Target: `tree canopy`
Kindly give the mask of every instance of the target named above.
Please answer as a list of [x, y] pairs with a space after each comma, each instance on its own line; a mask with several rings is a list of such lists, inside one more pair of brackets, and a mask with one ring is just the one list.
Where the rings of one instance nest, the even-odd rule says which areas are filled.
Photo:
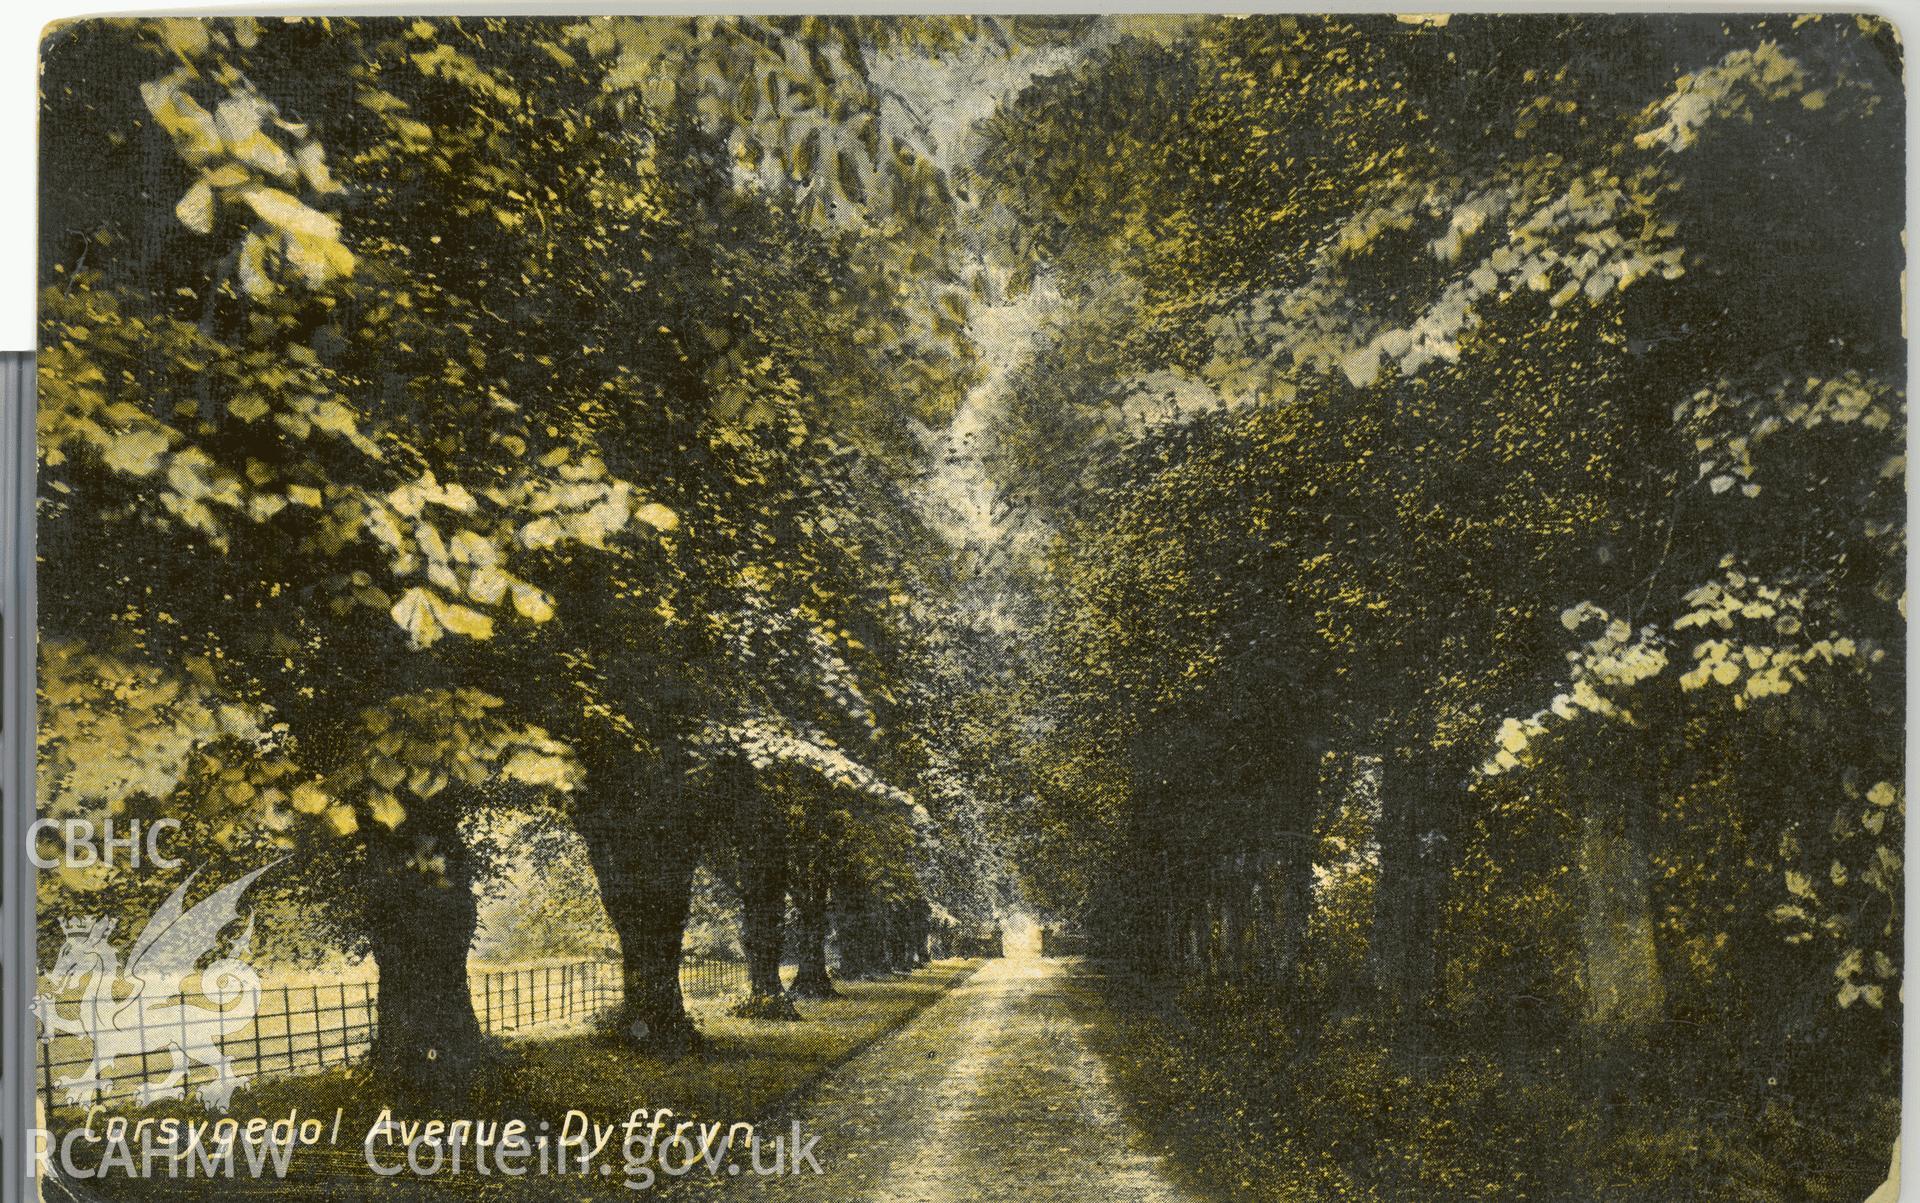
[[[1897, 1115], [1904, 837], [1905, 540], [1904, 103], [1897, 36], [1872, 16], [1384, 15], [1014, 19], [860, 17], [105, 19], [58, 28], [45, 46], [40, 377], [42, 808], [48, 815], [187, 814], [194, 855], [241, 864], [291, 854], [261, 888], [322, 924], [266, 929], [288, 955], [367, 951], [382, 970], [382, 1065], [450, 1089], [486, 1058], [464, 984], [479, 898], [557, 863], [554, 914], [610, 925], [623, 967], [615, 1037], [666, 1054], [698, 1046], [677, 973], [695, 900], [731, 893], [753, 982], [741, 1015], [792, 1019], [779, 967], [796, 948], [806, 996], [846, 977], [924, 960], [932, 931], [1031, 913], [1267, 1052], [1220, 1074], [1278, 1105], [1251, 1139], [1291, 1140], [1400, 1085], [1413, 1111], [1366, 1111], [1384, 1144], [1427, 1150], [1456, 1096], [1576, 1063], [1541, 1116], [1644, 1097], [1639, 1119], [1583, 1128], [1572, 1168], [1415, 1156], [1365, 1174], [1331, 1154], [1274, 1186], [1311, 1197], [1594, 1197], [1613, 1165], [1700, 1188], [1749, 1145], [1775, 1169], [1836, 1141], [1878, 1163]], [[95, 867], [47, 876], [46, 901], [141, 898], [168, 885]], [[1714, 1152], [1665, 1157], [1650, 1130], [1706, 1131], [1721, 1098], [1741, 1100]]]

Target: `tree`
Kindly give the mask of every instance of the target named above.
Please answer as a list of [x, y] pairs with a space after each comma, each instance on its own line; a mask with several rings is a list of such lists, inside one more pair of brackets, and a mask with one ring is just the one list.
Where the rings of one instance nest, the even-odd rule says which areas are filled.
[[[1379, 814], [1366, 825], [1367, 945], [1383, 1042], [1394, 1053], [1443, 1053], [1517, 993], [1550, 1000], [1597, 1064], [1633, 1048], [1628, 1069], [1702, 1098], [1726, 1066], [1790, 1061], [1807, 1091], [1842, 1092], [1849, 1075], [1769, 1051], [1823, 1023], [1815, 997], [1873, 1013], [1895, 957], [1853, 939], [1892, 920], [1874, 833], [1898, 825], [1897, 772], [1875, 734], [1898, 728], [1877, 674], [1901, 672], [1900, 341], [1895, 331], [1896, 181], [1847, 168], [1894, 155], [1899, 108], [1886, 29], [1873, 22], [1524, 20], [1254, 19], [1112, 42], [1030, 88], [995, 119], [984, 163], [1012, 211], [1006, 253], [1063, 298], [997, 417], [1003, 487], [1040, 507], [1051, 536], [1035, 589], [1048, 605], [1029, 822], [1055, 834], [1025, 867], [1113, 950], [1145, 968], [1230, 980], [1248, 972], [1249, 940], [1277, 966], [1297, 957], [1324, 908], [1275, 838], [1290, 835], [1324, 859], [1323, 831], [1355, 802], [1321, 795], [1322, 761], [1371, 764]], [[1795, 960], [1794, 1007], [1757, 1003], [1786, 935], [1833, 958]], [[1710, 1025], [1722, 1056], [1672, 1042], [1669, 1019]], [[1846, 1036], [1858, 1067], [1889, 1065], [1881, 1039]], [[1859, 900], [1866, 923], [1825, 911], [1834, 890]]]
[[[493, 258], [515, 258], [514, 228], [535, 201], [464, 226], [466, 246], [444, 247], [438, 189], [450, 183], [480, 198], [503, 193], [501, 164], [471, 153], [489, 131], [435, 130], [411, 115], [457, 92], [494, 85], [493, 109], [468, 112], [482, 125], [531, 130], [535, 105], [435, 38], [433, 26], [209, 23], [178, 21], [89, 24], [55, 46], [47, 91], [54, 156], [133, 128], [139, 153], [118, 158], [134, 179], [184, 177], [170, 209], [139, 209], [140, 185], [50, 195], [40, 445], [51, 505], [43, 518], [75, 552], [72, 572], [48, 574], [49, 610], [85, 641], [128, 650], [256, 712], [281, 738], [283, 755], [220, 765], [222, 798], [251, 805], [254, 821], [316, 842], [311, 881], [324, 912], [372, 947], [386, 979], [380, 1062], [419, 1081], [459, 1079], [479, 1053], [464, 982], [473, 864], [461, 817], [504, 796], [487, 783], [515, 779], [550, 788], [571, 785], [568, 751], [469, 682], [498, 679], [507, 622], [514, 641], [553, 614], [553, 596], [521, 575], [543, 547], [601, 545], [610, 534], [671, 524], [671, 513], [607, 476], [597, 457], [547, 436], [510, 397], [519, 365], [496, 363], [490, 388], [470, 317], [509, 308]], [[253, 80], [295, 81], [292, 60], [334, 62], [349, 85], [327, 149]], [[122, 588], [102, 590], [99, 569], [129, 527], [160, 533], [147, 556], [157, 576], [114, 572]], [[86, 76], [125, 60], [161, 63], [137, 92], [101, 95]], [[442, 921], [433, 938], [380, 921], [394, 913]], [[358, 915], [369, 885], [413, 903]], [[388, 61], [409, 101], [367, 81]], [[327, 209], [350, 196], [347, 224]], [[419, 441], [409, 410], [436, 439]], [[155, 591], [150, 580], [200, 585]], [[476, 415], [495, 419], [468, 438]], [[161, 251], [114, 256], [121, 246]]]

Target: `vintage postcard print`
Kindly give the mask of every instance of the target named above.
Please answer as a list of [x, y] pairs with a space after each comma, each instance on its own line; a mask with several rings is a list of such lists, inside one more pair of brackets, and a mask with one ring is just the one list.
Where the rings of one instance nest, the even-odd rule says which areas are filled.
[[49, 1200], [778, 1198], [800, 1200], [1884, 1202], [1898, 1193], [1905, 805], [1905, 118], [1901, 35], [1877, 15], [1517, 15], [82, 19], [47, 31], [41, 74], [35, 1186]]

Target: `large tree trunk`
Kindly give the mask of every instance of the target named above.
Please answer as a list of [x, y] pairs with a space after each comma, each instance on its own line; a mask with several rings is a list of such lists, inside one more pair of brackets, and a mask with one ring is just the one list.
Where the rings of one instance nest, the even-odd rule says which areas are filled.
[[1453, 808], [1446, 792], [1457, 787], [1445, 762], [1429, 753], [1417, 758], [1401, 754], [1384, 757], [1381, 767], [1380, 874], [1376, 889], [1370, 951], [1379, 995], [1404, 1034], [1413, 1034], [1438, 987], [1440, 960], [1436, 931], [1457, 832], [1452, 831]]
[[1147, 971], [1155, 976], [1173, 976], [1182, 965], [1183, 914], [1178, 895], [1175, 891], [1167, 854], [1163, 849], [1159, 854], [1157, 867], [1159, 934], [1156, 953]]
[[621, 1038], [644, 1051], [675, 1057], [697, 1049], [702, 1041], [684, 1006], [680, 982], [680, 966], [694, 870], [701, 852], [702, 808], [684, 790], [671, 788], [667, 771], [656, 765], [635, 765], [627, 773], [590, 775], [578, 827], [594, 867], [600, 895], [621, 946], [623, 995], [612, 1029]]
[[913, 966], [918, 967], [930, 963], [931, 958], [930, 943], [932, 920], [931, 906], [923, 899], [914, 901], [911, 908], [909, 927], [909, 960]]
[[912, 953], [912, 919], [909, 904], [893, 903], [884, 909], [886, 938], [886, 964], [888, 969], [897, 972], [909, 972], [916, 966]]
[[867, 884], [850, 876], [844, 879], [834, 894], [841, 979], [859, 979], [877, 976], [884, 971], [883, 935], [877, 904]]
[[466, 964], [477, 920], [471, 853], [459, 829], [457, 805], [445, 793], [436, 803], [420, 803], [395, 830], [373, 826], [367, 841], [364, 919], [370, 950], [378, 970], [377, 1026], [370, 1055], [372, 1068], [390, 1081], [437, 1097], [455, 1098], [468, 1089], [488, 1047], [472, 1005]]
[[1241, 958], [1243, 943], [1243, 916], [1240, 893], [1242, 882], [1238, 855], [1223, 856], [1218, 859], [1213, 877], [1213, 889], [1217, 899], [1217, 976], [1236, 981], [1242, 978], [1245, 966]]
[[884, 973], [895, 972], [899, 967], [899, 950], [898, 915], [894, 906], [883, 903], [876, 907], [878, 940], [877, 944], [879, 969]]
[[738, 888], [743, 910], [743, 945], [747, 960], [749, 995], [732, 1009], [734, 1015], [745, 1018], [795, 1021], [801, 1017], [787, 997], [781, 978], [781, 959], [784, 946], [789, 842], [787, 817], [782, 799], [762, 782], [745, 780], [734, 811], [734, 836], [737, 850]]
[[1270, 887], [1273, 891], [1271, 906], [1275, 928], [1268, 970], [1272, 980], [1283, 987], [1296, 985], [1312, 916], [1313, 900], [1313, 870], [1319, 825], [1321, 789], [1319, 757], [1309, 744], [1299, 746], [1280, 785], [1284, 793], [1275, 809], [1289, 819], [1282, 830], [1271, 834]]
[[1593, 783], [1582, 825], [1579, 863], [1586, 896], [1582, 927], [1587, 985], [1587, 1020], [1610, 1045], [1643, 1033], [1663, 1015], [1665, 995], [1656, 945], [1645, 840], [1648, 783], [1642, 774], [1627, 772], [1613, 781]]
[[[596, 860], [601, 895], [621, 945], [623, 997], [614, 1026], [622, 1038], [641, 1048], [667, 1056], [679, 1055], [698, 1049], [701, 1039], [684, 1007], [680, 978], [683, 939], [690, 906], [694, 857], [669, 848], [663, 850], [642, 837], [630, 846]], [[613, 872], [598, 868], [604, 862]]]
[[826, 953], [829, 913], [829, 891], [824, 868], [817, 864], [817, 851], [809, 857], [793, 886], [797, 921], [798, 965], [790, 993], [800, 998], [829, 998], [837, 995], [828, 972]]
[[1650, 791], [1648, 777], [1629, 754], [1613, 762], [1625, 767], [1605, 779], [1589, 778], [1577, 861], [1585, 897], [1581, 925], [1586, 985], [1585, 1028], [1589, 1078], [1610, 1105], [1600, 1108], [1602, 1133], [1612, 1133], [1624, 1112], [1622, 1105], [1645, 1094], [1647, 1073], [1656, 1066], [1647, 1056], [1647, 1038], [1666, 1013], [1666, 994], [1654, 925], [1645, 834]]

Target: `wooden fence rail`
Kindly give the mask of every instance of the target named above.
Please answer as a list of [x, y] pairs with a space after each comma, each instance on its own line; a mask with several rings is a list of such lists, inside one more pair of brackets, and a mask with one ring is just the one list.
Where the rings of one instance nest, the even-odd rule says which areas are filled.
[[[237, 1078], [284, 1076], [341, 1067], [367, 1054], [378, 1029], [378, 982], [368, 981], [263, 986], [254, 1020], [240, 1031], [214, 1036]], [[61, 1034], [38, 1041], [38, 1084], [49, 1110], [139, 1099], [140, 1088], [171, 1075], [175, 1047], [219, 1028], [226, 1019], [205, 996], [190, 992], [168, 998], [179, 1018], [154, 1027], [135, 1026], [140, 1054], [120, 1058], [105, 1070], [100, 1088], [71, 1099], [57, 1078], [85, 1076], [93, 1061], [89, 1037]], [[623, 995], [618, 962], [590, 960], [554, 965], [503, 969], [469, 975], [473, 1005], [483, 1030], [493, 1035], [519, 1032], [554, 1023], [591, 1018], [615, 1007]], [[688, 955], [681, 962], [682, 989], [691, 997], [746, 988], [745, 962]], [[194, 1063], [182, 1084], [190, 1092], [215, 1076], [213, 1069]]]

